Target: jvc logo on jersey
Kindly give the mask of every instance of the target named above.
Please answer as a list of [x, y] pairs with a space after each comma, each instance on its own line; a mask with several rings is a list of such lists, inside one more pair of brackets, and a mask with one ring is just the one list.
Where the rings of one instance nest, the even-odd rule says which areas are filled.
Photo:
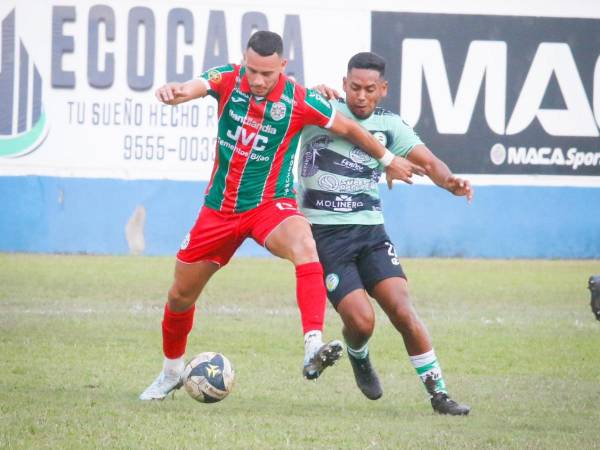
[[33, 62], [22, 40], [17, 38], [17, 33], [15, 22], [16, 14], [14, 9], [1, 21], [1, 31], [0, 94], [0, 157], [17, 157], [25, 155], [35, 150], [45, 139], [48, 133], [48, 125], [42, 102], [42, 79], [37, 67]]
[[497, 163], [490, 158], [491, 148], [498, 143], [507, 148], [575, 148], [582, 153], [597, 152], [600, 121], [600, 20], [592, 19], [453, 15], [377, 12], [372, 14], [373, 50], [387, 59], [389, 90], [384, 106], [399, 113], [406, 122], [417, 130], [424, 141], [456, 171], [466, 173], [526, 173], [569, 174], [600, 174], [600, 166], [596, 165], [551, 163], [529, 167]]
[[245, 128], [238, 126], [233, 134], [231, 130], [227, 130], [227, 136], [231, 139], [236, 142], [240, 140], [243, 146], [246, 147], [252, 143], [252, 149], [256, 151], [264, 151], [268, 142], [268, 138], [260, 135], [253, 131], [250, 131]]

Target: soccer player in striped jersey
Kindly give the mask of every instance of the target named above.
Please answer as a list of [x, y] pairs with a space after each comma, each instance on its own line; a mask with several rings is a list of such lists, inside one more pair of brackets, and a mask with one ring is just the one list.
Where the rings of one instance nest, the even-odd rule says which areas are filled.
[[210, 95], [218, 100], [218, 129], [216, 159], [199, 216], [177, 255], [174, 281], [169, 291], [162, 324], [164, 362], [162, 371], [156, 379], [140, 396], [141, 400], [163, 399], [169, 392], [180, 387], [187, 337], [192, 328], [196, 302], [202, 290], [213, 274], [227, 263], [235, 251], [248, 236], [252, 238], [276, 256], [287, 259], [294, 264], [296, 273], [297, 299], [304, 334], [305, 354], [302, 374], [308, 379], [315, 379], [341, 356], [344, 345], [339, 341], [323, 343], [322, 334], [326, 300], [322, 269], [308, 222], [297, 209], [293, 187], [292, 167], [301, 129], [308, 124], [324, 127], [354, 142], [383, 163], [390, 177], [408, 182], [413, 174], [423, 172], [419, 166], [388, 151], [370, 133], [342, 114], [337, 114], [328, 101], [315, 91], [302, 87], [284, 75], [283, 45], [280, 35], [266, 31], [258, 31], [250, 37], [242, 65], [231, 64], [206, 71], [197, 79], [182, 83], [170, 83], [158, 89], [155, 94], [160, 102], [173, 105]]
[[[329, 300], [343, 319], [343, 333], [357, 385], [366, 397], [375, 401], [383, 394], [379, 379], [370, 361], [368, 342], [374, 330], [375, 314], [367, 293], [376, 300], [402, 337], [411, 362], [429, 394], [433, 410], [441, 414], [466, 415], [471, 409], [450, 399], [428, 331], [418, 316], [410, 301], [407, 281], [394, 247], [385, 230], [378, 187], [382, 166], [359, 147], [323, 129], [311, 126], [303, 130], [299, 164], [299, 202], [301, 210], [311, 223], [320, 260], [323, 265]], [[366, 128], [395, 154], [406, 157], [426, 170], [426, 175], [437, 185], [458, 196], [464, 196], [471, 202], [473, 192], [469, 182], [453, 175], [447, 166], [426, 147], [412, 129], [397, 115], [377, 107], [387, 92], [385, 77], [385, 61], [377, 55], [369, 52], [357, 54], [349, 60], [347, 75], [343, 81], [346, 101], [331, 101], [338, 111], [347, 115]], [[319, 89], [327, 97], [338, 97], [337, 92], [321, 85]]]

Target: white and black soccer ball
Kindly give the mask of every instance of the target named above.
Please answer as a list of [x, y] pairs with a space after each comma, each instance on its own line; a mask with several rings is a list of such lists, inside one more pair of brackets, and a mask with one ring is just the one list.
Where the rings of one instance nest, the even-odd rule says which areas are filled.
[[223, 400], [230, 392], [233, 386], [235, 373], [233, 367], [230, 362], [223, 354], [214, 352], [205, 352], [197, 355], [186, 365], [183, 375], [183, 382], [185, 389], [192, 398], [200, 402], [207, 403], [214, 403]]

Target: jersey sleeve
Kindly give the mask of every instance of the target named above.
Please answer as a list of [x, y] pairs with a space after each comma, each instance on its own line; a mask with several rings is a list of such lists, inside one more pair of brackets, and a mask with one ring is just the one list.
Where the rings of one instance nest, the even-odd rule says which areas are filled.
[[415, 145], [424, 144], [414, 130], [399, 116], [394, 114], [389, 117], [389, 130], [391, 133], [393, 140], [389, 148], [394, 154], [402, 157], [406, 157]]
[[233, 83], [232, 82], [235, 78], [235, 66], [231, 64], [223, 66], [215, 67], [207, 70], [201, 74], [198, 78], [204, 82], [208, 90], [208, 94], [217, 99], [219, 99]]
[[305, 105], [304, 125], [316, 125], [323, 128], [330, 128], [332, 125], [335, 117], [336, 111], [329, 101], [316, 91], [311, 89], [306, 89], [306, 93], [304, 101]]

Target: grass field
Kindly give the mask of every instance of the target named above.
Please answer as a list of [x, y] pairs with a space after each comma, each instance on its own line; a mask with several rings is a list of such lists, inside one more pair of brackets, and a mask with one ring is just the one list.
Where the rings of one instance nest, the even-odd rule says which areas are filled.
[[[188, 356], [201, 351], [221, 351], [231, 359], [237, 371], [235, 391], [224, 401], [213, 405], [198, 404], [182, 392], [162, 402], [141, 403], [136, 397], [158, 373], [162, 359], [160, 329], [165, 294], [172, 277], [173, 258], [21, 255], [0, 255], [0, 448], [38, 449], [123, 448], [173, 449], [186, 448], [252, 449], [381, 448], [600, 448], [600, 324], [590, 312], [587, 277], [600, 271], [599, 261], [558, 261], [404, 260], [416, 306], [431, 332], [451, 395], [473, 407], [470, 417], [434, 416], [424, 391], [408, 361], [400, 338], [379, 310], [377, 328], [371, 343], [372, 357], [384, 384], [384, 396], [376, 402], [367, 400], [356, 388], [347, 357], [313, 383], [301, 378], [302, 347], [299, 316], [295, 304], [293, 270], [287, 263], [272, 259], [238, 259], [214, 277], [198, 304], [195, 327], [189, 339]], [[340, 322], [334, 311], [328, 309], [326, 337], [340, 337]]]

